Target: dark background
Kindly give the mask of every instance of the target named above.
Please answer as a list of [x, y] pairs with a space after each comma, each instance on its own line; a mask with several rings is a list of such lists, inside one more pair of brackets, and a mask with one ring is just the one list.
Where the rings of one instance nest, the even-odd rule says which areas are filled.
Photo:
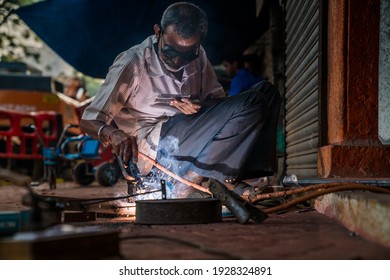
[[[132, 46], [140, 43], [148, 36], [153, 34], [153, 24], [159, 23], [163, 12], [168, 5], [179, 1], [157, 0], [50, 0], [19, 8], [16, 12], [23, 20], [42, 40], [65, 60], [79, 71], [87, 75], [98, 78], [104, 78], [116, 55]], [[203, 44], [212, 64], [219, 64], [223, 55], [236, 51], [242, 51], [257, 39], [267, 27], [268, 19], [267, 15], [256, 16], [256, 0], [231, 1], [221, 0], [195, 0], [190, 2], [197, 4], [207, 13], [209, 20], [209, 32]]]

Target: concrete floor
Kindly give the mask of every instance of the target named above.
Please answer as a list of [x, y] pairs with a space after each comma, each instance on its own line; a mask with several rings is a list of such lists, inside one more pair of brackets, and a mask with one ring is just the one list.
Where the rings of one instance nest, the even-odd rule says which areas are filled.
[[[196, 259], [248, 259], [291, 260], [313, 259], [321, 260], [368, 259], [366, 260], [390, 259], [390, 248], [362, 237], [358, 234], [350, 231], [336, 220], [314, 210], [303, 210], [295, 209], [281, 214], [271, 214], [262, 224], [240, 224], [233, 218], [225, 218], [219, 223], [187, 225], [143, 225], [135, 224], [133, 218], [99, 218], [95, 221], [72, 223], [76, 227], [98, 226], [104, 229], [113, 229], [119, 231], [119, 254], [103, 258], [116, 259], [135, 259], [142, 260], [165, 259], [181, 259], [185, 260]], [[58, 184], [57, 189], [53, 191], [45, 184], [35, 188], [38, 194], [85, 198], [107, 197], [125, 193], [127, 185], [120, 183], [113, 187], [105, 188], [93, 184], [86, 187], [82, 187], [68, 183]], [[0, 211], [25, 209], [20, 200], [26, 192], [22, 187], [9, 186], [0, 186]], [[77, 259], [77, 248], [74, 248], [74, 258]], [[60, 255], [52, 257], [61, 259]]]

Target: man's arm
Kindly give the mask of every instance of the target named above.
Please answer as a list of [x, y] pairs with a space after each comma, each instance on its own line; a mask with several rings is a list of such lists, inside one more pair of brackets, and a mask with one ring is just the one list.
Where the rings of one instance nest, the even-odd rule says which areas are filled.
[[137, 58], [130, 54], [125, 52], [118, 55], [110, 69], [108, 74], [98, 93], [90, 105], [85, 109], [80, 123], [80, 127], [82, 131], [88, 134], [92, 137], [99, 140], [104, 145], [111, 145], [117, 156], [120, 156], [125, 164], [129, 163], [130, 157], [135, 164], [138, 159], [138, 149], [136, 137], [129, 135], [115, 126], [109, 124], [114, 116], [123, 108], [125, 100], [129, 97], [130, 93], [134, 91], [138, 84], [140, 75]]
[[97, 120], [87, 120], [81, 119], [80, 124], [80, 128], [86, 133], [92, 137], [101, 141], [103, 145], [111, 145], [115, 151], [116, 155], [121, 157], [124, 163], [128, 163], [131, 158], [134, 163], [138, 163], [138, 148], [137, 141], [136, 137], [128, 135], [124, 131], [117, 128], [113, 126]]

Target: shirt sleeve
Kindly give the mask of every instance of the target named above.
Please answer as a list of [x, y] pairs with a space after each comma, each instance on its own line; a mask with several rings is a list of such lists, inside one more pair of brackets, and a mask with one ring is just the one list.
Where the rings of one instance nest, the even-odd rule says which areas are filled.
[[137, 91], [142, 72], [140, 59], [125, 52], [118, 55], [113, 64], [110, 68], [105, 80], [91, 104], [86, 108], [81, 119], [90, 120], [101, 120], [109, 124], [114, 117], [124, 106], [130, 95]]

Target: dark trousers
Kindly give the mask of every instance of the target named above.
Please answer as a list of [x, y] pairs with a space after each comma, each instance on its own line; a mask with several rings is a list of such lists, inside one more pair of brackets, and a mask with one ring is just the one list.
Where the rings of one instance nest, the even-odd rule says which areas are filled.
[[276, 170], [276, 134], [280, 105], [280, 95], [274, 86], [267, 81], [262, 81], [254, 86], [249, 90], [233, 97], [228, 97], [218, 101], [214, 100], [206, 101], [198, 113], [191, 115], [179, 114], [170, 118], [163, 126], [160, 137], [157, 160], [182, 177], [187, 171], [191, 170], [203, 176], [216, 179], [222, 182], [233, 179], [240, 180], [259, 177], [273, 174]]

